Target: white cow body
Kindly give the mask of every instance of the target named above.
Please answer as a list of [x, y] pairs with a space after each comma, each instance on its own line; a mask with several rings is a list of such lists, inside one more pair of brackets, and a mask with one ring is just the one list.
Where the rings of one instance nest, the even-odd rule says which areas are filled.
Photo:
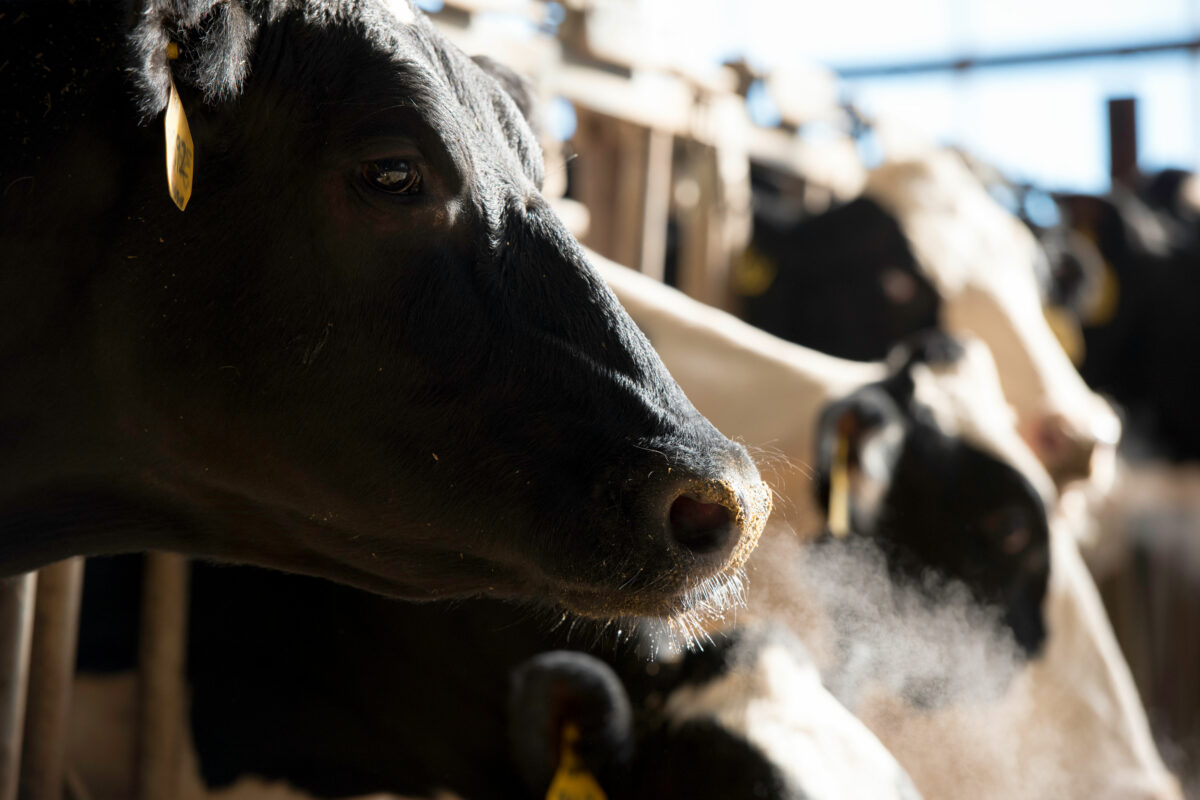
[[822, 686], [818, 670], [798, 643], [776, 633], [764, 644], [741, 656], [726, 673], [701, 685], [686, 685], [674, 691], [666, 700], [664, 712], [670, 727], [698, 719], [712, 719], [768, 756], [797, 795], [812, 800], [843, 800], [850, 797], [877, 800], [916, 800], [919, 796], [909, 777], [876, 737]]
[[853, 710], [880, 737], [930, 800], [958, 798], [1044, 800], [1128, 800], [1182, 798], [1176, 781], [1164, 766], [1151, 737], [1148, 722], [1126, 663], [1118, 647], [1092, 579], [1082, 561], [1073, 537], [1057, 526], [1052, 533], [1053, 568], [1046, 606], [1049, 634], [1044, 655], [1019, 672], [1002, 697], [933, 711], [915, 709], [887, 694], [865, 695]]

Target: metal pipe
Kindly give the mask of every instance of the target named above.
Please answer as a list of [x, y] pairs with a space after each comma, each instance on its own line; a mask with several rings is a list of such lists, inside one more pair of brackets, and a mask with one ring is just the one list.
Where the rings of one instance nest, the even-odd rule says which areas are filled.
[[929, 60], [897, 64], [855, 65], [829, 65], [831, 69], [843, 78], [885, 77], [923, 73], [960, 71], [1030, 65], [1072, 60], [1082, 60], [1177, 51], [1200, 52], [1200, 37], [1190, 39], [1155, 42], [1126, 46], [1114, 46], [993, 55], [989, 56], [963, 56], [958, 58]]
[[1136, 98], [1112, 98], [1107, 103], [1108, 115], [1110, 167], [1110, 177], [1113, 186], [1133, 187], [1139, 175], [1136, 106]]

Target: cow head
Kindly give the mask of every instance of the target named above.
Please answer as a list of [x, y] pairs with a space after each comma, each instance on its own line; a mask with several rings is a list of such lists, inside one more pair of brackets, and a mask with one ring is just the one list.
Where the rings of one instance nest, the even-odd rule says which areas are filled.
[[1059, 485], [1093, 474], [1093, 461], [1103, 461], [1118, 441], [1122, 426], [1109, 404], [1088, 389], [1055, 337], [1043, 313], [1035, 268], [1043, 256], [1031, 232], [989, 195], [958, 154], [937, 151], [911, 160], [886, 163], [871, 174], [866, 193], [897, 217], [923, 273], [936, 288], [941, 299], [940, 323], [946, 330], [980, 337], [993, 353], [1009, 400], [1017, 411], [1023, 436]]
[[[4, 238], [21, 244], [36, 269], [70, 273], [46, 313], [71, 319], [71, 329], [36, 346], [70, 350], [26, 410], [38, 430], [66, 417], [72, 435], [43, 445], [45, 472], [9, 482], [26, 524], [85, 485], [89, 504], [114, 510], [104, 524], [156, 530], [156, 537], [87, 539], [77, 524], [59, 535], [81, 550], [163, 547], [322, 575], [409, 599], [472, 595], [547, 598], [588, 616], [665, 615], [691, 608], [737, 573], [760, 533], [771, 501], [744, 449], [728, 441], [695, 411], [540, 195], [542, 157], [527, 123], [503, 85], [449, 44], [408, 2], [154, 2], [141, 4], [126, 38], [143, 126], [128, 103], [127, 80], [88, 108], [94, 143], [66, 158], [51, 128], [24, 212], [52, 218], [71, 163], [88, 159], [113, 182], [68, 253], [5, 223]], [[166, 192], [160, 119], [174, 85], [194, 138], [194, 188], [185, 212], [177, 209]]]
[[830, 513], [832, 482], [844, 480], [848, 520], [838, 523], [835, 511], [829, 522], [835, 534], [865, 535], [880, 545], [893, 572], [921, 580], [927, 570], [966, 584], [978, 601], [998, 609], [1026, 653], [1037, 652], [1046, 634], [1042, 608], [1049, 572], [1047, 509], [1044, 498], [1053, 494], [1041, 471], [1017, 439], [990, 360], [980, 343], [961, 344], [936, 333], [893, 352], [894, 372], [885, 380], [865, 387], [828, 406], [818, 423], [818, 478], [815, 484], [823, 507]]

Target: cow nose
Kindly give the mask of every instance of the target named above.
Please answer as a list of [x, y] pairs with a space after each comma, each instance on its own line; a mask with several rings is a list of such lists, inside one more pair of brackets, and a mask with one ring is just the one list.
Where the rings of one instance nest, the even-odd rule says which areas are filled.
[[708, 502], [683, 494], [672, 503], [669, 513], [669, 529], [674, 541], [688, 551], [701, 556], [720, 551], [727, 551], [734, 535], [734, 524], [735, 512], [720, 503]]
[[670, 546], [691, 563], [705, 571], [742, 563], [756, 545], [772, 506], [770, 490], [755, 473], [747, 474], [736, 468], [716, 475], [693, 475], [676, 483], [659, 496], [668, 502], [664, 522], [665, 532]]
[[1113, 449], [1120, 435], [1120, 424], [1109, 408], [1107, 415], [1096, 413], [1083, 430], [1061, 415], [1051, 414], [1044, 418], [1036, 428], [1034, 449], [1059, 487], [1074, 480], [1092, 478], [1098, 456]]
[[1061, 484], [1065, 480], [1086, 477], [1089, 471], [1090, 460], [1097, 444], [1094, 438], [1081, 434], [1073, 428], [1065, 418], [1060, 415], [1051, 415], [1043, 419], [1037, 430], [1037, 450], [1052, 476]]

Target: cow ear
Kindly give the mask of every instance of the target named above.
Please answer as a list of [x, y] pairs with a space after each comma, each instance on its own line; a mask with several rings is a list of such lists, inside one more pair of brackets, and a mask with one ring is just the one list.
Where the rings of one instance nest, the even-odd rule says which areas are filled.
[[553, 781], [562, 779], [565, 765], [583, 768], [576, 773], [596, 781], [611, 794], [614, 782], [619, 784], [628, 771], [633, 751], [633, 717], [629, 698], [618, 676], [607, 664], [585, 653], [570, 651], [551, 651], [534, 657], [517, 666], [511, 676], [509, 698], [509, 744], [516, 764], [533, 796], [545, 796]]
[[[258, 25], [250, 12], [236, 0], [146, 0], [130, 40], [138, 104], [144, 119], [154, 118], [166, 108], [172, 79], [181, 93], [197, 92], [205, 103], [228, 99], [238, 94], [249, 71], [251, 51]], [[174, 44], [177, 57], [173, 59], [168, 55], [168, 46]]]
[[894, 400], [879, 386], [869, 386], [829, 405], [818, 419], [817, 442], [817, 500], [826, 515], [828, 531], [838, 539], [852, 532], [870, 532], [891, 484], [905, 438], [903, 417]]

